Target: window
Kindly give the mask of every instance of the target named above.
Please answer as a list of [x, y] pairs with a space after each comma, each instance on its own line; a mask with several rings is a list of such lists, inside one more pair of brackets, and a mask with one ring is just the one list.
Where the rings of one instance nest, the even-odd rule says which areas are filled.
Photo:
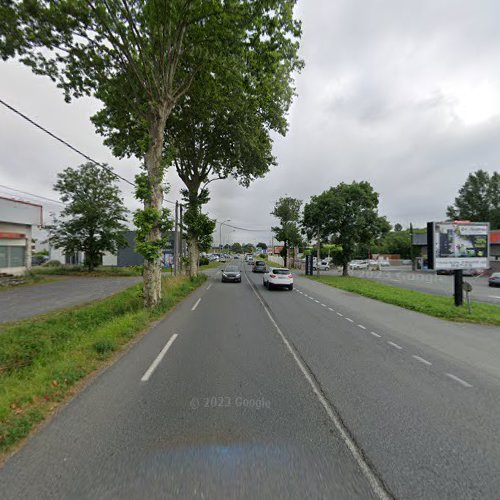
[[25, 247], [17, 246], [0, 246], [0, 268], [19, 267], [25, 267]]

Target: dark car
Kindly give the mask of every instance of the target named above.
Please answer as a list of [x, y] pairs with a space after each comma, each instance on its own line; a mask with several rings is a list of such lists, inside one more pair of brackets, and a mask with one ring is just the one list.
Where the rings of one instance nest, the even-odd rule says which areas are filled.
[[266, 272], [266, 265], [265, 261], [259, 260], [257, 260], [253, 265], [252, 272], [257, 273], [259, 272], [264, 273]]
[[496, 272], [492, 274], [488, 280], [489, 287], [500, 286], [500, 272]]
[[222, 277], [221, 281], [224, 282], [240, 282], [241, 284], [241, 273], [238, 267], [236, 266], [227, 266], [222, 272]]

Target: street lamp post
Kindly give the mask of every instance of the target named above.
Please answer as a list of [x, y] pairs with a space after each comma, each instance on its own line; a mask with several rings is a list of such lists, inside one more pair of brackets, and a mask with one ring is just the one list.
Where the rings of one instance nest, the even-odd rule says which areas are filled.
[[219, 252], [221, 255], [222, 251], [222, 226], [226, 223], [231, 221], [231, 219], [228, 219], [220, 223], [220, 227], [219, 242]]

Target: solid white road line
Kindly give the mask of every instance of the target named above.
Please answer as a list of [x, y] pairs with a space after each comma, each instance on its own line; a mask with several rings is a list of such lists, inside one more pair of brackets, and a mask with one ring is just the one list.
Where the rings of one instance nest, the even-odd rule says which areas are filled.
[[211, 285], [210, 283], [206, 289], [207, 290], [208, 290], [212, 287], [212, 283]]
[[390, 341], [387, 342], [387, 343], [392, 346], [396, 348], [397, 349], [401, 350], [402, 348], [402, 347], [395, 343]]
[[357, 326], [362, 329], [365, 330], [366, 330], [366, 327], [360, 324], [357, 325]]
[[350, 435], [349, 431], [335, 411], [323, 395], [321, 389], [315, 381], [295, 350], [291, 345], [281, 330], [267, 307], [246, 275], [245, 276], [253, 291], [266, 313], [270, 321], [273, 325], [307, 381], [332, 422], [364, 475], [368, 481], [375, 495], [381, 500], [390, 500], [392, 497], [386, 490], [384, 486], [365, 459], [361, 450]]
[[378, 338], [381, 338], [381, 334], [380, 336], [378, 333], [371, 331], [370, 330], [370, 334]]
[[199, 298], [194, 305], [191, 310], [194, 311], [197, 307], [201, 301], [201, 298]]
[[345, 319], [350, 322], [353, 323], [355, 322], [350, 318], [346, 317]]
[[412, 355], [412, 357], [418, 361], [427, 365], [430, 366], [432, 365], [432, 363], [419, 356], [415, 355]]
[[179, 334], [173, 334], [172, 336], [153, 362], [144, 374], [141, 379], [142, 382], [147, 382], [151, 376], [154, 371], [162, 360], [168, 350]]
[[460, 378], [450, 373], [446, 373], [445, 375], [459, 383], [465, 387], [469, 388], [473, 386], [472, 385]]

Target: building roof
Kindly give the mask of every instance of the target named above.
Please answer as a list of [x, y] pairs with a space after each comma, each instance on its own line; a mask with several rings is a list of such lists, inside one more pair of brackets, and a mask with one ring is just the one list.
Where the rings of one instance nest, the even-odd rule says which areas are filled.
[[43, 206], [29, 202], [23, 201], [0, 196], [0, 221], [13, 224], [34, 225], [39, 226], [43, 225]]

